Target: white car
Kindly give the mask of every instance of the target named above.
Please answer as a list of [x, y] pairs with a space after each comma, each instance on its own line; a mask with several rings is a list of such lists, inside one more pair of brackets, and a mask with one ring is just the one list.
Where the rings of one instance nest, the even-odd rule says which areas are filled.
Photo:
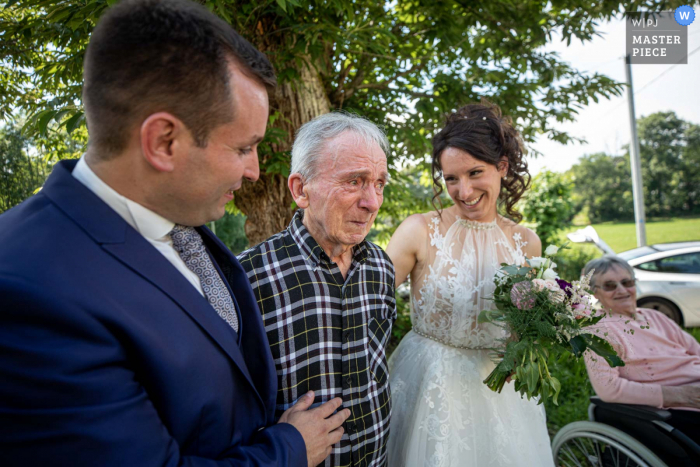
[[[688, 327], [700, 326], [700, 241], [656, 244], [637, 248], [617, 254], [624, 259], [634, 268], [637, 281], [637, 303], [639, 307], [650, 308], [660, 311], [681, 325]], [[593, 243], [606, 253], [616, 254], [598, 235], [592, 226], [567, 235], [571, 241]]]
[[692, 242], [666, 243], [646, 246], [619, 253], [618, 256], [626, 260], [634, 268], [637, 281], [637, 303], [639, 307], [650, 308], [660, 311], [678, 323], [687, 327], [700, 326], [700, 241]]

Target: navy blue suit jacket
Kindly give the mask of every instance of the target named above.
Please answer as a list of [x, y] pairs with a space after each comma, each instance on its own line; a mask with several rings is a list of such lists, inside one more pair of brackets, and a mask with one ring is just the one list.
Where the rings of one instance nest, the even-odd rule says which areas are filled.
[[239, 310], [240, 337], [221, 319], [203, 296], [145, 239], [71, 174], [75, 160], [58, 163], [41, 192], [0, 217], [0, 463], [4, 466], [62, 465], [85, 466], [307, 466], [306, 449], [300, 433], [289, 424], [273, 424], [277, 387], [275, 368], [258, 308], [245, 272], [224, 245], [206, 228], [198, 229], [232, 291]]

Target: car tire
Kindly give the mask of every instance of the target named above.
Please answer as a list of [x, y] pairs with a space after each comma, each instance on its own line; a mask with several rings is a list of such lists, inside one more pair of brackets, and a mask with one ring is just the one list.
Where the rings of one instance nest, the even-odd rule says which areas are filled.
[[662, 313], [680, 325], [683, 325], [683, 320], [679, 308], [672, 302], [663, 298], [657, 297], [648, 297], [638, 300], [637, 305], [640, 308], [648, 308], [656, 310]]

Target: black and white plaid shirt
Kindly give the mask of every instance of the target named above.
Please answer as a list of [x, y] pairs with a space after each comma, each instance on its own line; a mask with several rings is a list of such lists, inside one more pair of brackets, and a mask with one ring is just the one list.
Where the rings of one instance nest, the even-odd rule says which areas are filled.
[[302, 223], [303, 212], [299, 210], [286, 230], [240, 254], [239, 260], [248, 275], [262, 315], [278, 374], [277, 418], [310, 389], [316, 393], [315, 406], [339, 396], [343, 399], [343, 407], [352, 411], [344, 426], [345, 433], [323, 466], [383, 466], [386, 462], [386, 443], [389, 432], [391, 405], [385, 350], [396, 315], [394, 292], [394, 267], [386, 253], [376, 245], [366, 241], [354, 247], [353, 258], [345, 280], [336, 264], [332, 263]]

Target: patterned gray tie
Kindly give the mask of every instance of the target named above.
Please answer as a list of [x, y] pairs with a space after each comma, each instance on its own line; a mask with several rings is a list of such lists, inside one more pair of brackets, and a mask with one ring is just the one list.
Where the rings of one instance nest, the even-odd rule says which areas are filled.
[[219, 315], [223, 319], [238, 333], [239, 327], [238, 319], [233, 301], [225, 284], [215, 268], [209, 255], [206, 250], [200, 235], [193, 227], [176, 225], [170, 233], [175, 249], [189, 269], [195, 273], [200, 279], [202, 288], [207, 299]]

